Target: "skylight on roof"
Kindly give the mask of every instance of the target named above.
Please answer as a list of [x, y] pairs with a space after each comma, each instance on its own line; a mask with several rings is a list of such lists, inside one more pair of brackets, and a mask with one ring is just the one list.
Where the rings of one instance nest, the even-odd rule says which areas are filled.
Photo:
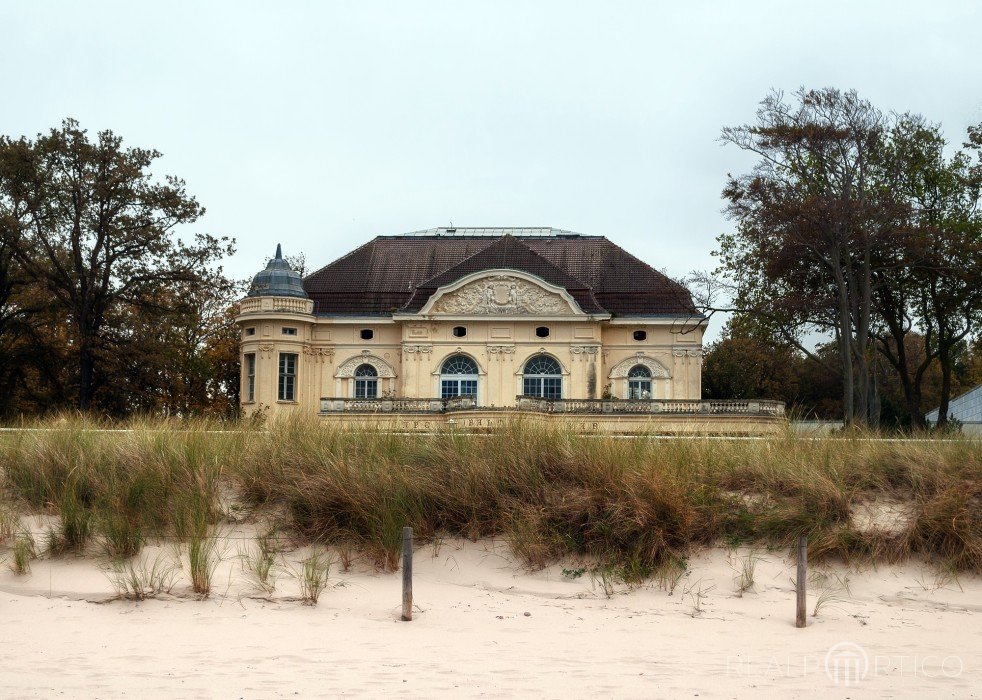
[[583, 235], [572, 231], [547, 227], [471, 227], [449, 226], [409, 232], [401, 235], [409, 237], [436, 236], [458, 237], [477, 236], [490, 236], [497, 237], [508, 235], [519, 237], [559, 237], [570, 238], [579, 237]]

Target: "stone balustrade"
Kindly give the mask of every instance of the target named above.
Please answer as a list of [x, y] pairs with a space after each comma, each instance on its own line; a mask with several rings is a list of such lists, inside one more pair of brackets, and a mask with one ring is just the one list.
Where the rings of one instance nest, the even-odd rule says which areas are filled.
[[247, 297], [240, 302], [239, 309], [239, 314], [260, 313], [280, 313], [311, 314], [313, 310], [313, 304], [312, 300], [293, 297]]
[[524, 412], [592, 415], [613, 414], [653, 414], [707, 416], [766, 416], [783, 417], [785, 413], [784, 402], [768, 400], [675, 400], [661, 399], [639, 400], [607, 399], [571, 399], [549, 400], [536, 397], [518, 396], [515, 407], [494, 407], [478, 406], [473, 396], [462, 396], [448, 399], [432, 398], [409, 399], [401, 398], [354, 399], [348, 398], [321, 398], [320, 409], [321, 414], [352, 412], [357, 413], [449, 413], [457, 411], [499, 411], [504, 410]]

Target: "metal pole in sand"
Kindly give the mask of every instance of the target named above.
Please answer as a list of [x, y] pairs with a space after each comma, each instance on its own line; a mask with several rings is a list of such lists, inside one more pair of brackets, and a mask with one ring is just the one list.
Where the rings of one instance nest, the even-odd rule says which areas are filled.
[[402, 584], [402, 621], [412, 621], [412, 567], [413, 545], [413, 532], [412, 528], [407, 526], [403, 528]]
[[798, 536], [797, 549], [796, 614], [796, 628], [804, 628], [806, 625], [806, 590], [807, 568], [807, 537], [803, 535]]

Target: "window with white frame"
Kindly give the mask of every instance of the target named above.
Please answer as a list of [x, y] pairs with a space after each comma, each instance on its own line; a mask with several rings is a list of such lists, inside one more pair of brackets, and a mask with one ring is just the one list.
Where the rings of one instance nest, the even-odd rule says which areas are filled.
[[448, 357], [441, 366], [440, 385], [441, 398], [451, 398], [459, 396], [471, 396], [476, 397], [478, 385], [478, 368], [476, 362], [468, 356], [458, 354]]
[[355, 369], [355, 398], [370, 399], [378, 398], [378, 373], [375, 367], [369, 364], [362, 364]]
[[298, 355], [294, 353], [280, 353], [279, 358], [278, 389], [278, 400], [283, 401], [296, 401], [296, 380]]
[[628, 399], [650, 399], [652, 395], [652, 377], [650, 369], [643, 365], [635, 365], [628, 373]]
[[562, 372], [561, 367], [557, 360], [547, 355], [537, 355], [528, 360], [523, 371], [523, 395], [550, 399], [562, 399]]
[[244, 355], [245, 371], [245, 384], [243, 392], [245, 401], [250, 402], [255, 402], [256, 359], [256, 353], [248, 353]]

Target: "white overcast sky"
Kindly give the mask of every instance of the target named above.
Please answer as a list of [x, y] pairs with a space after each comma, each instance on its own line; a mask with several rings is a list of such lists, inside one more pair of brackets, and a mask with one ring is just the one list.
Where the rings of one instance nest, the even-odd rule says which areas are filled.
[[281, 241], [287, 254], [305, 252], [310, 268], [320, 267], [377, 234], [394, 234], [436, 226], [550, 226], [606, 236], [673, 277], [713, 265], [714, 237], [727, 228], [720, 197], [726, 173], [746, 170], [752, 160], [717, 141], [721, 127], [748, 122], [769, 88], [852, 87], [884, 110], [917, 111], [942, 125], [949, 140], [960, 146], [967, 126], [982, 122], [982, 1], [796, 2], [501, 2], [90, 2], [5, 0], [0, 5], [0, 133], [34, 135], [73, 115], [91, 132], [110, 127], [130, 143], [164, 152], [154, 172], [181, 176], [208, 212], [195, 228], [236, 238], [238, 251], [225, 267], [238, 278], [253, 274]]

